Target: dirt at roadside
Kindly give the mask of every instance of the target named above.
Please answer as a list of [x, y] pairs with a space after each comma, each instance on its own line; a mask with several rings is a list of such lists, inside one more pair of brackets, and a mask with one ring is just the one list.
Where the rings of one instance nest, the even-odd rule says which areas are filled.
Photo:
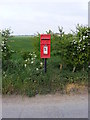
[[66, 94], [84, 94], [88, 93], [88, 86], [83, 85], [82, 83], [82, 85], [71, 83], [73, 84], [67, 84], [66, 88], [65, 89]]

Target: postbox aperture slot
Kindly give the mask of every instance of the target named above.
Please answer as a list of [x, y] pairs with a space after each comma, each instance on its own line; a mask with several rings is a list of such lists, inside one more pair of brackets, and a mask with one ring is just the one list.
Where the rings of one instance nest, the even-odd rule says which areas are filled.
[[43, 40], [51, 40], [47, 38], [48, 39], [40, 39]]

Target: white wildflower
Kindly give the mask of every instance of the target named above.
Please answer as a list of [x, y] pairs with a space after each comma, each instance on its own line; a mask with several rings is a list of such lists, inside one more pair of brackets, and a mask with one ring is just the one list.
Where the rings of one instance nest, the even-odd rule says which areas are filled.
[[33, 60], [33, 58], [30, 59]]
[[84, 47], [83, 50], [85, 49]]
[[81, 39], [78, 41], [81, 42], [83, 40]]
[[74, 44], [78, 43], [76, 42], [75, 40]]
[[76, 47], [79, 49], [80, 49], [80, 46]]
[[35, 54], [35, 59], [37, 57]]
[[85, 38], [85, 36], [83, 36], [83, 41]]
[[75, 53], [72, 54], [75, 55]]
[[4, 41], [2, 41], [2, 44], [4, 44]]
[[73, 43], [74, 44], [76, 44], [78, 42], [74, 40]]
[[37, 71], [40, 69], [36, 68]]
[[40, 64], [41, 65], [43, 65], [42, 61]]
[[27, 62], [29, 60], [26, 59], [25, 61]]
[[87, 67], [90, 68], [90, 65]]
[[24, 64], [25, 67], [28, 65]]
[[3, 48], [6, 49], [6, 47]]
[[33, 64], [33, 61], [31, 61], [31, 64]]

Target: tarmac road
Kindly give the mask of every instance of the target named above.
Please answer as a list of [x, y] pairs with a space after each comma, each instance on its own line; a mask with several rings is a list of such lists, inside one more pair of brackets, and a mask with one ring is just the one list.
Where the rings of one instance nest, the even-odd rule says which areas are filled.
[[48, 95], [42, 96], [38, 95], [35, 97], [29, 98], [25, 96], [21, 97], [22, 96], [3, 96], [2, 113], [3, 118], [88, 118], [88, 94], [84, 94], [72, 95], [64, 95], [56, 94], [54, 95]]
[[0, 93], [0, 120], [1, 120], [2, 116], [2, 98], [1, 100], [2, 96]]

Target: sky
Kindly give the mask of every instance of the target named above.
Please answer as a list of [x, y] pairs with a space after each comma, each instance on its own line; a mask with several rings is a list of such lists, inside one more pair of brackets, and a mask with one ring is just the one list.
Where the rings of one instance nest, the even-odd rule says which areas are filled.
[[0, 29], [11, 28], [11, 29], [15, 35], [33, 35], [37, 33], [37, 32], [42, 33], [44, 33], [50, 29], [51, 30], [56, 33], [56, 32], [60, 32], [58, 30], [58, 26], [62, 26], [65, 33], [69, 33], [72, 30], [76, 31], [75, 30], [77, 24], [88, 25], [88, 4], [89, 0], [0, 0]]

